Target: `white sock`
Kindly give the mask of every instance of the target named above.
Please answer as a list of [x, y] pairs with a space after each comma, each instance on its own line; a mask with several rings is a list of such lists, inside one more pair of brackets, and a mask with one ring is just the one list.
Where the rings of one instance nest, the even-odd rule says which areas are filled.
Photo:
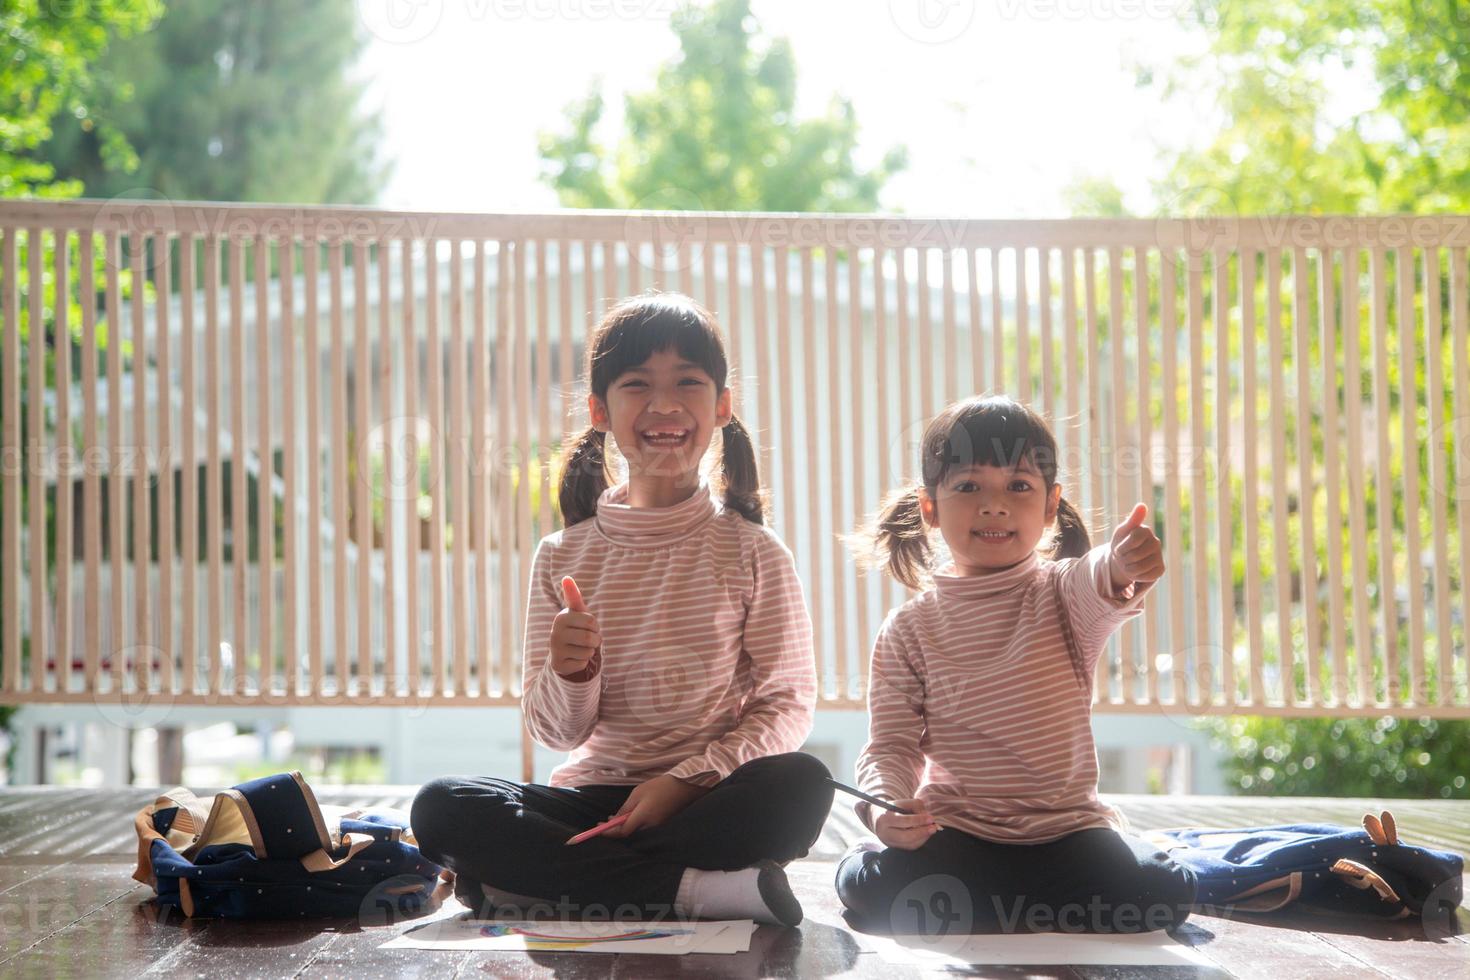
[[[795, 926], [802, 920], [802, 910], [781, 869], [771, 861], [762, 861], [759, 865], [728, 872], [687, 868], [682, 877], [675, 901], [675, 911], [682, 915], [710, 919], [748, 919], [771, 924]], [[766, 894], [762, 894], [761, 879], [765, 874]]]

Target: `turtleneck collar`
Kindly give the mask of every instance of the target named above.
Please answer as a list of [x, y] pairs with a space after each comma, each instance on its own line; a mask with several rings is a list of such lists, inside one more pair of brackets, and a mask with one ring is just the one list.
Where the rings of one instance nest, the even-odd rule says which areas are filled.
[[628, 483], [624, 482], [608, 489], [599, 498], [594, 523], [599, 532], [609, 540], [617, 544], [638, 547], [655, 547], [670, 544], [686, 537], [717, 514], [718, 508], [708, 479], [701, 477], [699, 485], [688, 499], [672, 506], [635, 508], [628, 504]]
[[1040, 556], [1034, 551], [1019, 563], [1009, 568], [979, 576], [962, 576], [955, 574], [955, 567], [952, 562], [932, 576], [936, 588], [942, 597], [965, 599], [986, 597], [1008, 591], [1030, 580], [1034, 575], [1040, 563]]

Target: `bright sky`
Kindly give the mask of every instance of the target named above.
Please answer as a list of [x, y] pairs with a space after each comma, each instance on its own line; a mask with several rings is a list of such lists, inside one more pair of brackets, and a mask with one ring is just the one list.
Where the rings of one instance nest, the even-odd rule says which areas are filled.
[[[1179, 24], [1174, 0], [755, 0], [754, 11], [766, 32], [790, 38], [798, 63], [800, 112], [809, 116], [837, 92], [853, 100], [862, 133], [861, 155], [868, 164], [897, 142], [908, 146], [910, 168], [884, 190], [883, 208], [911, 213], [999, 217], [1064, 217], [1062, 190], [1078, 176], [1109, 176], [1123, 186], [1129, 206], [1150, 209], [1149, 181], [1160, 172], [1160, 149], [1197, 137], [1210, 107], [1160, 102], [1156, 89], [1137, 89], [1132, 66], [1140, 61], [1162, 67], [1203, 42]], [[600, 76], [609, 111], [607, 138], [619, 131], [623, 92], [648, 89], [658, 65], [677, 49], [667, 22], [676, 0], [357, 0], [360, 14], [374, 38], [363, 67], [373, 81], [370, 100], [383, 108], [387, 149], [397, 168], [382, 201], [386, 206], [438, 210], [535, 210], [557, 206], [553, 193], [537, 180], [536, 133], [561, 128], [562, 109]]]

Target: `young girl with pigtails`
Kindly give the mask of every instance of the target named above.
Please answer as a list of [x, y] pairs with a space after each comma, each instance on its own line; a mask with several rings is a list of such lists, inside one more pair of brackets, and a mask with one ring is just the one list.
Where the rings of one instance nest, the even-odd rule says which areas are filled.
[[[810, 731], [817, 687], [810, 619], [790, 551], [767, 525], [754, 448], [733, 410], [724, 345], [714, 317], [686, 296], [654, 293], [624, 300], [606, 313], [587, 342], [590, 426], [568, 445], [559, 493], [564, 528], [542, 539], [534, 557], [525, 622], [522, 706], [527, 726], [538, 743], [571, 753], [544, 786], [488, 777], [446, 777], [427, 784], [415, 798], [411, 820], [423, 854], [454, 871], [459, 899], [481, 914], [541, 907], [565, 918], [743, 918], [794, 926], [803, 915], [781, 865], [805, 854], [821, 832], [833, 796], [824, 764], [797, 751]], [[627, 464], [627, 480], [610, 486], [607, 447], [609, 435]], [[717, 433], [721, 444], [719, 472], [705, 476], [701, 465]], [[567, 841], [610, 820], [617, 824], [578, 844]]]
[[[1008, 397], [977, 397], [949, 406], [926, 427], [920, 446], [920, 482], [893, 495], [864, 537], [887, 572], [919, 594], [885, 617], [872, 652], [869, 687], [870, 735], [857, 764], [858, 787], [898, 810], [857, 803], [858, 815], [882, 843], [862, 842], [840, 862], [835, 883], [851, 924], [864, 930], [930, 933], [1025, 931], [1132, 932], [1172, 927], [1187, 918], [1195, 893], [1194, 874], [1128, 831], [1122, 815], [1097, 797], [1098, 764], [1090, 725], [1094, 667], [1111, 634], [1142, 611], [1143, 598], [1165, 570], [1160, 543], [1147, 523], [1147, 506], [1139, 502], [1106, 541], [1092, 548], [1084, 521], [1061, 493], [1055, 437], [1042, 417]], [[934, 569], [932, 536], [937, 529], [949, 561]]]

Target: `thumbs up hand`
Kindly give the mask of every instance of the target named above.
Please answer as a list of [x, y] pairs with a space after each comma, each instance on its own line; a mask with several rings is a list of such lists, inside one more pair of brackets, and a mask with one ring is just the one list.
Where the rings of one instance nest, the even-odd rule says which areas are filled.
[[1141, 502], [1136, 504], [1129, 516], [1114, 531], [1112, 536], [1109, 569], [1115, 591], [1121, 590], [1134, 583], [1148, 583], [1158, 580], [1165, 571], [1161, 542], [1147, 524], [1148, 506]]
[[574, 579], [569, 576], [562, 578], [562, 587], [567, 605], [554, 617], [550, 637], [550, 665], [552, 670], [566, 679], [580, 681], [590, 680], [597, 675], [600, 659], [601, 636], [597, 621], [590, 612]]

